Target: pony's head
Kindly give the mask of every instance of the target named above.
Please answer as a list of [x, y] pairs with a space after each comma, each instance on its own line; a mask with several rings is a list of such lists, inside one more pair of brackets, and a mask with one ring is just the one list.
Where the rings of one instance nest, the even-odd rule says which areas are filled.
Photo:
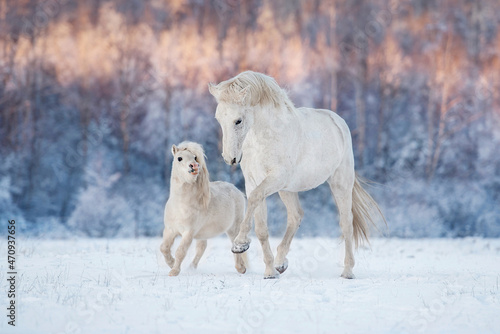
[[229, 80], [221, 82], [217, 85], [209, 84], [209, 91], [216, 99], [218, 104], [215, 117], [221, 126], [223, 137], [223, 151], [222, 156], [227, 164], [234, 165], [240, 162], [242, 158], [242, 146], [248, 132], [252, 127], [254, 123], [254, 109], [263, 107], [278, 108], [283, 104], [291, 103], [286, 94], [279, 86], [273, 78], [263, 74], [250, 71], [246, 71]]
[[200, 199], [205, 207], [208, 205], [210, 195], [209, 186], [209, 173], [205, 161], [205, 157], [203, 148], [200, 144], [186, 141], [179, 144], [178, 146], [174, 145], [172, 147], [173, 160], [172, 167], [172, 175], [183, 183], [194, 184], [198, 186], [198, 194]]

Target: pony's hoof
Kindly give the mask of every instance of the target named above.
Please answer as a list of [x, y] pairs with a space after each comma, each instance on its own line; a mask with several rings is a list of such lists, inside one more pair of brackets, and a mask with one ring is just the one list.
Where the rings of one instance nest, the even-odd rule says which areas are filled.
[[236, 268], [238, 272], [238, 273], [243, 274], [247, 273], [246, 272], [246, 268], [244, 267], [240, 268]]
[[248, 250], [250, 244], [248, 243], [244, 243], [246, 244], [233, 244], [231, 251], [236, 254], [242, 253]]
[[341, 275], [342, 278], [349, 279], [354, 279], [355, 277], [355, 276], [352, 272], [348, 272], [344, 271]]
[[285, 259], [284, 263], [281, 265], [276, 266], [275, 269], [281, 274], [283, 274], [286, 270], [288, 267], [288, 261], [289, 260]]
[[169, 273], [168, 275], [171, 276], [178, 276], [180, 272], [180, 270], [176, 269], [172, 269]]

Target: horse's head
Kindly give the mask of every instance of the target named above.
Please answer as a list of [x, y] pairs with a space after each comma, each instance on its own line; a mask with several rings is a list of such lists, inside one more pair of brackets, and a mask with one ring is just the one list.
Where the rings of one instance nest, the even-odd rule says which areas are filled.
[[209, 92], [216, 98], [218, 105], [216, 110], [215, 117], [221, 126], [223, 138], [223, 151], [222, 155], [226, 163], [230, 165], [235, 165], [241, 162], [242, 156], [242, 146], [248, 132], [251, 128], [253, 124], [253, 114], [252, 110], [254, 106], [251, 100], [252, 94], [251, 89], [253, 88], [247, 82], [232, 79], [221, 83], [218, 85], [209, 84]]
[[283, 101], [288, 100], [286, 95], [273, 78], [260, 73], [250, 71], [246, 71], [233, 78], [222, 82], [217, 85], [209, 84], [209, 91], [214, 96], [218, 103], [215, 117], [221, 126], [223, 135], [223, 151], [222, 156], [227, 164], [234, 165], [240, 162], [242, 157], [242, 146], [247, 134], [254, 124], [254, 115], [258, 108], [279, 108]]
[[226, 164], [235, 165], [241, 162], [242, 156], [242, 146], [248, 132], [253, 124], [253, 114], [245, 107], [232, 104], [223, 103], [219, 103], [216, 112], [216, 118], [222, 128], [223, 144], [223, 151], [222, 155]]

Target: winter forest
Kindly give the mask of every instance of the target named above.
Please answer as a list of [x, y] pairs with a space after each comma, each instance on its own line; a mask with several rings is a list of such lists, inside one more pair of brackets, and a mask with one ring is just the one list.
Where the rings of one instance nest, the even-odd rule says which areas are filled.
[[[383, 235], [401, 237], [500, 237], [500, 3], [496, 0], [158, 0], [0, 0], [0, 228], [15, 218], [22, 234], [50, 238], [85, 237], [128, 237], [159, 236], [163, 228], [163, 209], [168, 196], [172, 157], [170, 147], [186, 139], [204, 144], [211, 180], [228, 180], [244, 191], [244, 181], [239, 167], [226, 166], [221, 156], [221, 130], [214, 117], [216, 102], [207, 90], [207, 83], [224, 81], [245, 70], [259, 71], [274, 77], [288, 92], [295, 105], [332, 109], [347, 121], [352, 133], [357, 173], [375, 182], [367, 189], [380, 204], [389, 225], [380, 229]], [[339, 236], [338, 217], [327, 185], [300, 195], [305, 216], [297, 236]], [[276, 195], [268, 200], [270, 233], [275, 236], [282, 235], [286, 226], [286, 210]]]

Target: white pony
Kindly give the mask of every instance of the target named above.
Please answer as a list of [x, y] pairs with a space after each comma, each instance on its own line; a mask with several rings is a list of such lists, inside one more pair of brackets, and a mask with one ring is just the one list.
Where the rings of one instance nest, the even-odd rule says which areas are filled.
[[[368, 240], [368, 221], [373, 222], [373, 213], [378, 212], [383, 217], [375, 201], [362, 187], [359, 178], [355, 175], [353, 152], [350, 131], [344, 120], [335, 113], [329, 110], [306, 108], [295, 108], [285, 92], [281, 89], [273, 78], [256, 72], [248, 71], [217, 85], [209, 84], [209, 91], [216, 99], [218, 104], [215, 116], [222, 128], [223, 140], [223, 157], [226, 163], [233, 165], [240, 163], [244, 175], [248, 205], [246, 214], [232, 248], [233, 253], [242, 253], [248, 249], [250, 241], [248, 235], [251, 228], [252, 217], [255, 216], [255, 231], [263, 249], [264, 261], [266, 266], [264, 278], [276, 278], [288, 268], [287, 256], [291, 241], [297, 230], [303, 217], [303, 211], [299, 202], [298, 192], [309, 190], [327, 181], [330, 187], [340, 215], [340, 224], [345, 242], [344, 278], [354, 278], [352, 270], [355, 263], [353, 253], [353, 238], [357, 248], [358, 241]], [[277, 191], [287, 210], [287, 228], [282, 241], [278, 247], [275, 262], [268, 238], [266, 198]]]
[[[207, 246], [207, 239], [221, 234], [225, 232], [233, 242], [238, 232], [240, 224], [244, 217], [245, 205], [245, 197], [235, 186], [226, 182], [209, 182], [209, 176], [204, 157], [204, 152], [201, 145], [193, 142], [184, 142], [178, 145], [172, 145], [173, 158], [170, 188], [170, 195], [165, 207], [163, 241], [160, 248], [168, 265], [172, 268], [168, 276], [177, 276], [180, 271], [180, 266], [193, 239], [197, 239], [196, 254], [191, 266], [196, 268]], [[238, 272], [243, 274], [246, 270], [246, 259], [240, 254], [235, 254], [235, 266]], [[175, 237], [182, 235], [182, 240], [176, 251], [174, 260], [171, 254], [171, 250]]]

